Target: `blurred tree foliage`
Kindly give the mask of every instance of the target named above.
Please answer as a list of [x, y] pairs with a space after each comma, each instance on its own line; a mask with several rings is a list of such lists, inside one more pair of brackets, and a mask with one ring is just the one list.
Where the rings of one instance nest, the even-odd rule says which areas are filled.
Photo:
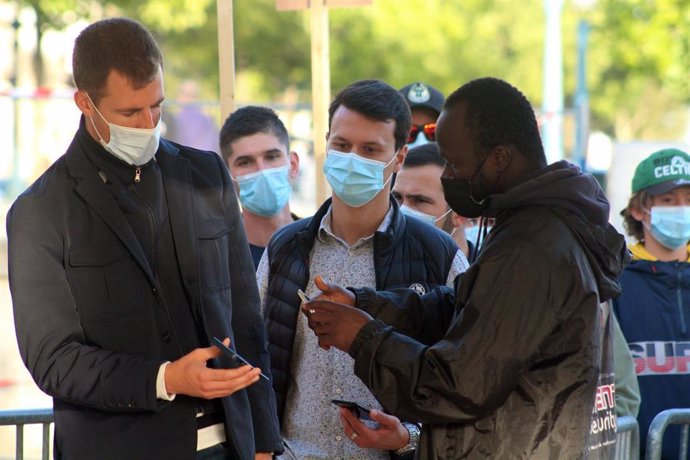
[[[373, 6], [330, 10], [331, 79], [334, 92], [358, 78], [381, 78], [398, 87], [416, 79], [428, 82], [448, 93], [472, 78], [489, 75], [506, 79], [521, 89], [537, 108], [541, 105], [544, 28], [543, 0], [479, 0], [374, 0]], [[690, 102], [690, 3], [686, 0], [599, 0], [586, 11], [579, 11], [574, 1], [566, 1], [562, 22], [566, 107], [575, 91], [577, 21], [585, 18], [592, 26], [589, 42], [587, 67], [593, 129], [603, 130], [621, 140], [680, 137], [687, 126], [687, 106]], [[173, 91], [181, 79], [192, 78], [200, 80], [206, 88], [205, 95], [212, 98], [218, 87], [217, 9], [214, 0], [21, 0], [36, 9], [44, 27], [61, 28], [66, 17], [77, 15], [93, 18], [94, 3], [107, 15], [124, 14], [144, 22], [159, 38], [166, 60], [166, 80]], [[289, 94], [306, 103], [311, 98], [309, 12], [277, 12], [274, 0], [234, 0], [234, 24], [238, 102], [277, 101]]]
[[590, 45], [588, 79], [592, 94], [591, 100], [595, 126], [599, 126], [616, 135], [619, 139], [668, 138], [683, 132], [688, 123], [687, 117], [690, 100], [690, 2], [686, 0], [600, 0], [590, 14], [590, 20], [594, 27]]
[[43, 86], [44, 82], [44, 67], [42, 49], [41, 47], [43, 34], [48, 30], [61, 30], [71, 22], [79, 18], [89, 16], [93, 2], [86, 0], [18, 0], [17, 5], [30, 7], [34, 10], [36, 17], [36, 40], [37, 46], [33, 61], [36, 75], [36, 81], [38, 86]]

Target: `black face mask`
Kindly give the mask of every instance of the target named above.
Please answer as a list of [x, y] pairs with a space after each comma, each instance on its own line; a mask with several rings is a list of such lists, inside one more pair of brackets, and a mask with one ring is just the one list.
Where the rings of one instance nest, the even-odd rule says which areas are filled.
[[441, 178], [445, 199], [448, 204], [455, 213], [468, 218], [473, 218], [480, 217], [488, 206], [489, 202], [487, 198], [477, 201], [472, 195], [472, 189], [470, 180], [465, 181], [456, 179]]
[[488, 158], [488, 154], [482, 161], [477, 169], [471, 178], [466, 180], [462, 180], [453, 178], [441, 178], [445, 200], [454, 212], [462, 216], [469, 218], [481, 217], [484, 211], [488, 206], [490, 201], [487, 197], [477, 201], [473, 196], [472, 191], [472, 182], [477, 176]]

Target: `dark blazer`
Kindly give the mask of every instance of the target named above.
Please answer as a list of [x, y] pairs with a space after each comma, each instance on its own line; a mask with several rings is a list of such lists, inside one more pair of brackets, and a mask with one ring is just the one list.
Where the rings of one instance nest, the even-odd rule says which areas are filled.
[[[83, 124], [69, 148], [13, 205], [7, 217], [10, 285], [20, 354], [39, 387], [55, 399], [55, 458], [126, 458], [131, 459], [194, 458], [196, 447], [195, 403], [192, 398], [178, 395], [171, 403], [156, 399], [156, 378], [160, 364], [184, 355], [167, 305], [139, 243], [115, 201], [86, 155], [87, 149], [101, 148], [87, 137]], [[240, 354], [268, 374], [270, 368], [254, 270], [235, 193], [225, 166], [215, 153], [198, 151], [162, 140], [156, 158], [162, 174], [174, 242], [188, 304], [202, 325], [199, 339], [205, 346], [211, 336], [229, 337]], [[222, 400], [228, 444], [235, 458], [250, 459], [256, 451], [282, 451], [272, 384], [261, 379], [257, 383]], [[224, 355], [208, 364], [213, 367], [231, 367]]]

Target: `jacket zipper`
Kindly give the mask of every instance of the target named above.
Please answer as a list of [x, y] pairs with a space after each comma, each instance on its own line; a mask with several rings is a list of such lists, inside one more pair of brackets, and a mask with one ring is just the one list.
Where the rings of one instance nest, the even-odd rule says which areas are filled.
[[141, 168], [137, 167], [135, 170], [134, 181], [135, 183], [139, 183], [141, 180]]
[[[157, 269], [156, 265], [158, 249], [158, 242], [157, 223], [156, 214], [153, 208], [143, 196], [136, 187], [132, 187], [132, 189], [139, 200], [143, 205], [147, 216], [148, 226], [153, 236], [152, 260], [150, 262], [151, 268], [155, 275]], [[138, 181], [135, 175], [135, 182], [140, 182], [140, 178]], [[138, 173], [140, 176], [140, 168], [137, 168]]]

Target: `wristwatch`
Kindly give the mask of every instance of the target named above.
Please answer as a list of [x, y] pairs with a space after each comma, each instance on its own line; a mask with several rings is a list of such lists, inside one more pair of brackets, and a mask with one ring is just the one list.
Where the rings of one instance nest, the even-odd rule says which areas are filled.
[[409, 440], [408, 444], [396, 450], [395, 454], [400, 456], [405, 455], [409, 453], [414, 452], [418, 445], [419, 441], [420, 433], [420, 429], [417, 425], [413, 423], [403, 422], [403, 425], [409, 434]]

